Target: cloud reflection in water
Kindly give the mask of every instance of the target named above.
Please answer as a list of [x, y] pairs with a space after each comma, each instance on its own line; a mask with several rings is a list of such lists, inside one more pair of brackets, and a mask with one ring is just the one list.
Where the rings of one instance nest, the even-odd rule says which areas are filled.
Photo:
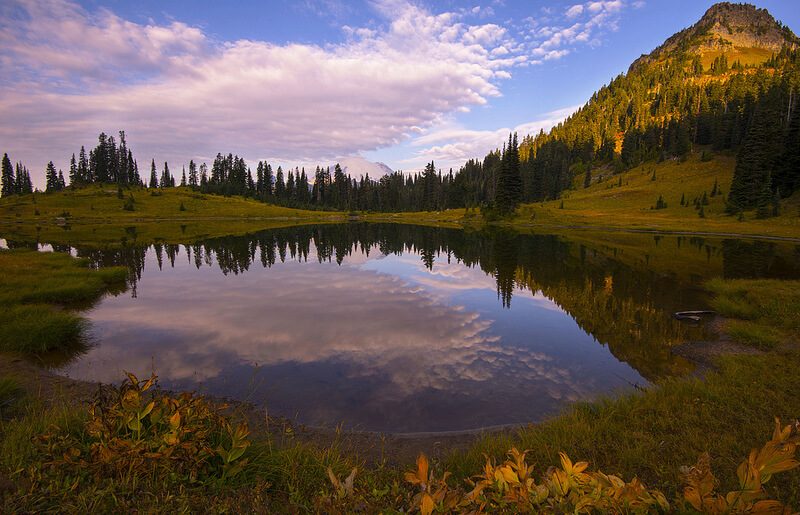
[[245, 398], [256, 363], [261, 367], [255, 381], [265, 383], [250, 400], [268, 399], [268, 406], [311, 423], [340, 423], [372, 430], [411, 431], [455, 430], [536, 420], [564, 402], [583, 397], [620, 380], [641, 381], [641, 377], [572, 324], [565, 341], [575, 342], [575, 348], [553, 350], [553, 341], [542, 341], [538, 329], [558, 307], [546, 299], [526, 293], [529, 301], [510, 329], [484, 307], [491, 304], [499, 311], [493, 279], [480, 270], [438, 258], [432, 271], [421, 265], [419, 256], [407, 253], [401, 256], [355, 255], [342, 266], [326, 263], [289, 261], [268, 269], [255, 265], [242, 275], [226, 276], [214, 267], [195, 268], [182, 259], [160, 271], [150, 250], [135, 300], [125, 296], [109, 298], [88, 314], [101, 343], [69, 368], [71, 376], [115, 382], [123, 369], [140, 375], [154, 363], [162, 386], [194, 388], [198, 380], [212, 393]]

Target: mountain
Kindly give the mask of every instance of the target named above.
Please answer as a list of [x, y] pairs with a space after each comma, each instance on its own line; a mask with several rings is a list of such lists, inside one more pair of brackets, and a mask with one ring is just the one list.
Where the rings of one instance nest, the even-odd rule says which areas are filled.
[[[800, 112], [797, 108], [800, 89], [800, 43], [791, 30], [778, 22], [765, 10], [747, 4], [720, 3], [712, 6], [696, 24], [675, 34], [652, 52], [636, 60], [629, 69], [595, 92], [585, 105], [551, 131], [522, 137], [519, 149], [523, 204], [561, 198], [565, 190], [588, 187], [651, 160], [685, 159], [693, 152], [724, 152], [738, 155], [730, 191], [724, 191], [729, 214], [758, 208], [760, 216], [779, 212], [779, 200], [800, 189]], [[464, 205], [494, 204], [498, 176], [502, 171], [500, 156], [492, 152], [482, 160], [465, 163], [456, 179]]]
[[381, 162], [370, 162], [359, 156], [348, 156], [350, 157], [341, 158], [338, 162], [344, 174], [356, 179], [369, 175], [370, 179], [377, 180], [383, 175], [392, 174], [394, 171], [385, 164]]
[[[756, 49], [765, 51], [767, 57], [772, 53], [778, 54], [782, 49], [797, 50], [800, 46], [800, 41], [788, 27], [775, 20], [766, 9], [760, 9], [750, 4], [733, 4], [726, 1], [712, 6], [696, 24], [675, 34], [648, 55], [643, 55], [632, 64], [629, 71], [633, 71], [645, 63], [650, 63], [678, 52], [684, 52], [697, 55], [705, 55], [709, 53], [741, 53], [747, 49]], [[736, 60], [728, 57], [729, 62]]]

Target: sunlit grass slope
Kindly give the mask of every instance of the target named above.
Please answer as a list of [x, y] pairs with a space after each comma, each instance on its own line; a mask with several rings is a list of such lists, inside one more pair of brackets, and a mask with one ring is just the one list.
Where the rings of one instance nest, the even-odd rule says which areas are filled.
[[[605, 228], [678, 232], [718, 233], [800, 238], [800, 194], [782, 201], [780, 217], [757, 220], [754, 210], [744, 212], [742, 217], [724, 214], [725, 200], [729, 190], [735, 167], [735, 156], [723, 153], [714, 153], [708, 148], [695, 147], [694, 152], [684, 160], [670, 159], [659, 163], [654, 159], [630, 170], [616, 174], [610, 166], [594, 169], [590, 187], [583, 188], [585, 176], [576, 176], [572, 188], [564, 192], [561, 199], [531, 204], [523, 204], [512, 217], [496, 223], [529, 226], [557, 226]], [[367, 220], [415, 223], [478, 224], [485, 222], [479, 208], [430, 212], [365, 215]], [[667, 205], [661, 209], [656, 209], [659, 198]], [[704, 152], [711, 159], [701, 160]], [[716, 183], [716, 194], [712, 195]]]
[[[800, 200], [797, 196], [783, 200], [780, 217], [761, 220], [755, 218], [755, 211], [745, 212], [742, 220], [737, 216], [726, 215], [724, 199], [729, 191], [735, 165], [735, 157], [715, 153], [710, 161], [702, 161], [702, 150], [697, 150], [683, 162], [677, 159], [660, 162], [650, 161], [630, 170], [615, 175], [610, 170], [600, 169], [594, 171], [591, 187], [583, 188], [583, 177], [578, 177], [572, 190], [564, 192], [562, 199], [521, 207], [514, 221], [527, 223], [676, 231], [713, 232], [791, 237], [800, 237], [800, 218], [797, 213]], [[659, 198], [667, 204], [664, 209], [656, 209]], [[704, 195], [708, 205], [695, 206], [695, 201], [703, 202]], [[716, 182], [718, 194], [711, 196]]]
[[67, 221], [160, 219], [158, 220], [233, 218], [275, 218], [280, 217], [303, 218], [321, 218], [331, 213], [308, 211], [280, 207], [237, 196], [231, 197], [201, 194], [185, 187], [158, 189], [138, 188], [122, 189], [121, 199], [118, 188], [113, 185], [92, 185], [73, 190], [68, 188], [60, 192], [28, 195], [17, 195], [0, 199], [0, 221], [12, 222], [19, 221], [53, 222], [57, 218], [63, 218]]

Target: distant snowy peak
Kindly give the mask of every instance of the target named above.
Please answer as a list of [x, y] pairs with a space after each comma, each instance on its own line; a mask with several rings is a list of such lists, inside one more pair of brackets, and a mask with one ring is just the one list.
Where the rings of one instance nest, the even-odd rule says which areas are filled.
[[344, 173], [355, 179], [359, 179], [365, 175], [369, 175], [370, 179], [376, 180], [384, 175], [393, 173], [392, 169], [382, 162], [370, 162], [359, 156], [350, 156], [337, 160]]

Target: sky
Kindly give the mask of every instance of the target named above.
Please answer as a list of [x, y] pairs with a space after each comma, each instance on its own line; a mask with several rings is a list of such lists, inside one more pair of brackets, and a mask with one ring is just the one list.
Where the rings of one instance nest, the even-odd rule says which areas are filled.
[[[691, 0], [594, 0], [587, 2], [543, 0], [236, 0], [211, 2], [167, 0], [0, 0], [0, 150], [29, 168], [35, 185], [43, 188], [47, 161], [67, 171], [71, 154], [96, 146], [99, 132], [117, 137], [124, 129], [129, 147], [146, 175], [151, 158], [162, 168], [166, 160], [174, 173], [191, 160], [211, 163], [217, 153], [240, 155], [253, 167], [261, 159], [284, 167], [325, 165], [352, 155], [387, 164], [392, 170], [417, 171], [431, 161], [446, 171], [501, 146], [512, 131], [523, 135], [549, 129], [586, 102], [591, 94], [674, 33], [695, 23], [714, 2]], [[756, 2], [796, 32], [800, 31], [798, 0], [765, 0]]]

